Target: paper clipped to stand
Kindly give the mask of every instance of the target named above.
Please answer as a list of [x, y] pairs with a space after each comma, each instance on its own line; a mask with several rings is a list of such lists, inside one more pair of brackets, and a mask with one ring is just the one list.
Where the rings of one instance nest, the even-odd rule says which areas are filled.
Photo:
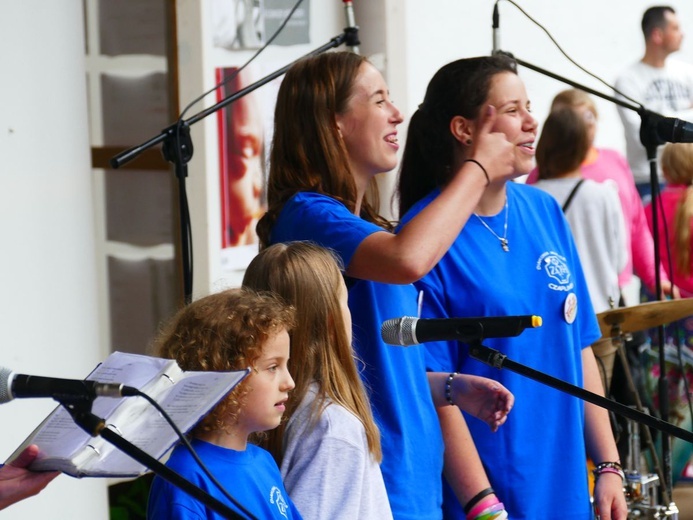
[[[107, 383], [118, 383], [137, 388], [158, 402], [182, 432], [187, 432], [242, 380], [249, 373], [249, 369], [231, 372], [206, 372], [182, 371], [174, 360], [120, 352], [114, 352], [85, 379]], [[8, 462], [16, 458], [27, 445], [36, 444], [40, 447], [40, 454], [30, 468], [35, 471], [58, 470], [75, 477], [136, 477], [146, 472], [147, 468], [124, 453], [101, 437], [93, 437], [76, 425], [68, 411], [59, 405], [32, 433], [10, 457]], [[119, 398], [97, 397], [92, 404], [92, 413], [105, 420], [107, 426], [127, 440], [156, 459], [161, 458], [178, 440], [177, 435], [157, 410], [143, 397], [127, 397]]]

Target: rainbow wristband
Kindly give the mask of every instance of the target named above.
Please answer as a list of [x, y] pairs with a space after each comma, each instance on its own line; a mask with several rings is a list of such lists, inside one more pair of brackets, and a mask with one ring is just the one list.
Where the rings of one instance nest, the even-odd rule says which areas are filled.
[[484, 511], [478, 516], [473, 520], [499, 520], [507, 518], [507, 513], [502, 503], [499, 502], [490, 508]]

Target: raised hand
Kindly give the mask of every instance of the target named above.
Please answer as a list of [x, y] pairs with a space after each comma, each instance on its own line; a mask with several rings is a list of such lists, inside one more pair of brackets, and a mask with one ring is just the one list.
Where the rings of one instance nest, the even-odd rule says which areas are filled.
[[515, 145], [507, 140], [505, 134], [493, 131], [497, 115], [495, 107], [489, 105], [481, 117], [481, 121], [472, 134], [472, 147], [469, 157], [483, 164], [488, 174], [491, 183], [497, 180], [506, 180], [514, 174], [515, 158]]

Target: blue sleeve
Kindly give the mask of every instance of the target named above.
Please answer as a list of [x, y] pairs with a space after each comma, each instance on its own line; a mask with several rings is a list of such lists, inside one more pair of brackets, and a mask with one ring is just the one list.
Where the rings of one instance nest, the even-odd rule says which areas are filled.
[[273, 228], [271, 239], [272, 243], [296, 241], [312, 241], [323, 247], [331, 249], [339, 255], [345, 267], [348, 267], [355, 251], [364, 239], [376, 232], [385, 230], [379, 226], [369, 222], [353, 214], [340, 202], [328, 196], [310, 192], [301, 192], [288, 201], [282, 210]]

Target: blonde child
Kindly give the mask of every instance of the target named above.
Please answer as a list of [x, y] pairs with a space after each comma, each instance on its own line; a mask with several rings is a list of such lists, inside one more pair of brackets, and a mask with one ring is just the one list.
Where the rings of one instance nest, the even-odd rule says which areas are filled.
[[[294, 310], [270, 295], [260, 295], [248, 290], [235, 289], [222, 292], [199, 299], [180, 310], [156, 342], [159, 356], [175, 359], [183, 370], [225, 371], [253, 368], [251, 373], [192, 430], [192, 445], [200, 458], [226, 490], [248, 511], [258, 518], [296, 519], [301, 517], [286, 493], [276, 464], [268, 452], [247, 442], [250, 434], [271, 430], [279, 425], [294, 383], [288, 371], [290, 341], [288, 332], [294, 325]], [[152, 519], [215, 519], [223, 517], [157, 476], [150, 492], [147, 518]], [[202, 471], [189, 452], [181, 445], [174, 449], [167, 465], [189, 481], [238, 511]]]
[[288, 367], [297, 385], [287, 404], [286, 416], [288, 420], [268, 434], [266, 445], [279, 464], [287, 491], [305, 519], [387, 519], [392, 517], [379, 463], [382, 458], [379, 431], [375, 424], [364, 388], [359, 376], [351, 345], [351, 316], [347, 303], [347, 290], [335, 256], [327, 250], [306, 241], [274, 245], [262, 251], [248, 266], [243, 283], [247, 287], [274, 292], [297, 309], [297, 324], [291, 334], [293, 353]]

